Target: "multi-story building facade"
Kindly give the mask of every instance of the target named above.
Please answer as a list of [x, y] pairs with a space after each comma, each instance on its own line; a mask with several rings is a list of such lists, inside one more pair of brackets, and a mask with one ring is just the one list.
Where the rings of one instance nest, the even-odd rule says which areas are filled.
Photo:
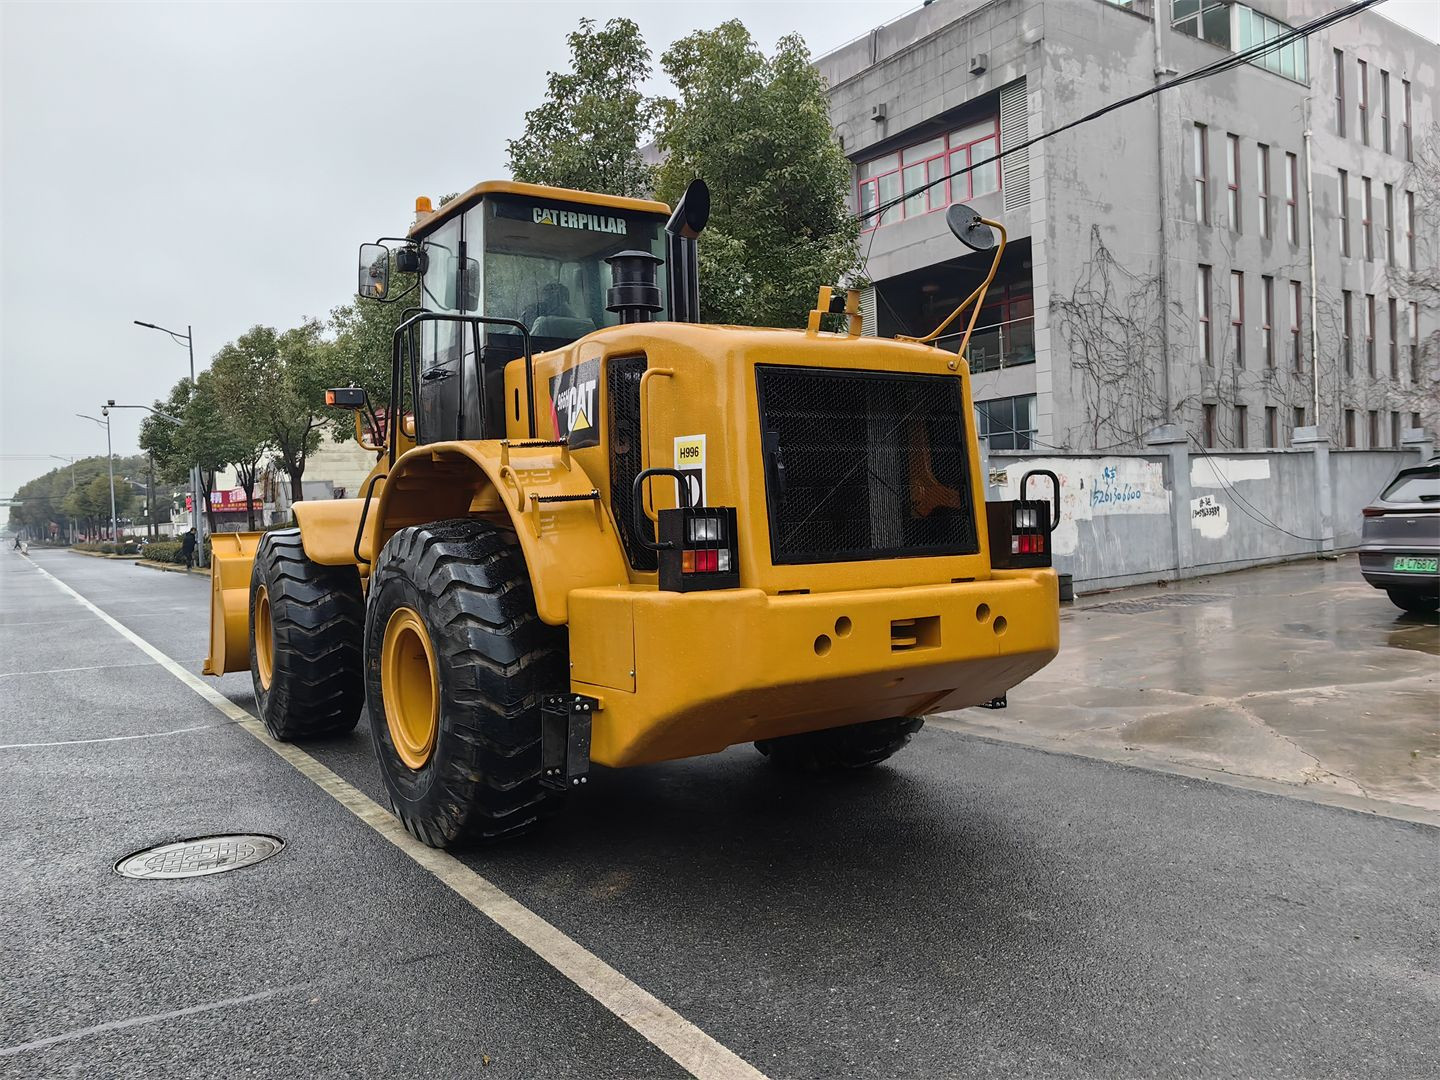
[[855, 201], [861, 213], [961, 168], [976, 166], [866, 222], [860, 248], [875, 289], [866, 298], [867, 325], [878, 333], [925, 333], [979, 282], [990, 259], [964, 251], [948, 232], [941, 210], [960, 201], [1005, 224], [1010, 244], [969, 350], [979, 425], [994, 448], [1138, 449], [1154, 427], [1175, 422], [1202, 447], [1286, 446], [1295, 428], [1318, 424], [1336, 446], [1393, 446], [1414, 425], [1435, 431], [1440, 400], [1440, 311], [1414, 278], [1436, 273], [1440, 176], [1424, 165], [1435, 139], [1434, 93], [1440, 47], [1369, 11], [1224, 73], [1166, 91], [984, 166], [986, 157], [1274, 35], [1333, 8], [1331, 0], [936, 0], [817, 60], [829, 84], [832, 121], [855, 170]]

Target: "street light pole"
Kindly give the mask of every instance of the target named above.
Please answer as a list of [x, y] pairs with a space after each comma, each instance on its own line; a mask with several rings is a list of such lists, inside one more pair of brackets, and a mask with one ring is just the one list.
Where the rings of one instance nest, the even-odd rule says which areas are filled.
[[[55, 459], [69, 462], [72, 482], [71, 491], [74, 492], [76, 488], [75, 466], [76, 460], [74, 457], [68, 457], [50, 454], [48, 456]], [[74, 543], [75, 537], [74, 520], [67, 513], [66, 517], [68, 525], [67, 529], [70, 543]]]
[[[197, 548], [197, 558], [203, 559], [204, 519], [201, 513], [200, 502], [202, 491], [200, 480], [200, 469], [198, 465], [192, 465], [190, 471], [190, 484], [192, 491], [192, 529], [196, 532]], [[187, 332], [183, 335], [158, 325], [138, 320], [132, 320], [135, 325], [156, 330], [166, 334], [176, 341], [183, 340], [187, 346], [189, 357], [190, 379], [192, 386], [195, 386], [195, 368], [193, 344], [193, 325], [187, 324]]]
[[118, 541], [118, 516], [116, 510], [114, 483], [113, 456], [111, 438], [111, 427], [109, 413], [109, 405], [102, 408], [103, 421], [85, 414], [75, 414], [98, 424], [103, 424], [107, 433], [107, 459], [109, 475], [112, 533], [112, 541]]

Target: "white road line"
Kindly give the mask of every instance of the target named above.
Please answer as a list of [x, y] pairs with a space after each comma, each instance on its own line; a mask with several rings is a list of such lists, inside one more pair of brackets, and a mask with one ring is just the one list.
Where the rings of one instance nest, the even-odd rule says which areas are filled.
[[231, 726], [235, 721], [224, 721], [220, 723], [198, 725], [165, 731], [128, 735], [72, 740], [7, 744], [0, 744], [0, 750], [71, 746], [147, 739]]
[[38, 670], [0, 673], [0, 678], [8, 678], [35, 675], [46, 675], [90, 671], [100, 671], [126, 668], [149, 667], [154, 665], [148, 661], [143, 663], [133, 664], [120, 664], [100, 665]]
[[655, 997], [453, 856], [423, 844], [411, 837], [389, 812], [297, 746], [273, 740], [253, 716], [33, 561], [34, 568], [215, 707], [268, 747], [351, 812], [585, 992], [698, 1080], [766, 1080], [764, 1074]]
[[9, 1056], [59, 1043], [86, 1037], [95, 1034], [163, 1021], [266, 999], [291, 990], [299, 989], [310, 984], [295, 984], [234, 998], [221, 1000], [173, 1011], [127, 1018], [78, 1029], [59, 1035], [1, 1048], [0, 1057]]

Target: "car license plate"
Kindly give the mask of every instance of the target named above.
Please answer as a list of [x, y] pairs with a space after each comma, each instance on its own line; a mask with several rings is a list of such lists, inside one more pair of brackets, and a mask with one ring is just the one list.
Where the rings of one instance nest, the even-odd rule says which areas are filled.
[[1417, 557], [1395, 556], [1393, 562], [1393, 570], [1399, 572], [1426, 573], [1436, 573], [1440, 568], [1440, 557]]

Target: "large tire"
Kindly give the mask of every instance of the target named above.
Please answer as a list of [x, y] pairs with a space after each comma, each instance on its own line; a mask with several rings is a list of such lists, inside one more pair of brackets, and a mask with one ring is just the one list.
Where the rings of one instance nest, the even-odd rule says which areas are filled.
[[459, 519], [402, 529], [387, 542], [372, 573], [365, 631], [365, 691], [381, 771], [396, 815], [412, 835], [431, 846], [444, 848], [492, 840], [522, 832], [554, 810], [563, 794], [541, 786], [540, 707], [543, 696], [569, 690], [565, 630], [545, 625], [538, 617], [526, 563], [512, 533], [482, 521]]
[[788, 771], [816, 774], [865, 769], [883, 762], [904, 747], [923, 726], [923, 717], [898, 717], [758, 741], [755, 747], [775, 765]]
[[364, 625], [364, 604], [358, 572], [354, 566], [324, 566], [306, 558], [298, 528], [268, 532], [262, 538], [254, 559], [250, 592], [250, 648], [252, 679], [259, 716], [272, 736], [284, 742], [351, 731], [357, 722], [363, 702], [362, 638]]
[[1391, 588], [1386, 591], [1392, 603], [1403, 610], [1414, 613], [1430, 613], [1440, 610], [1440, 593], [1423, 591], [1419, 589]]

